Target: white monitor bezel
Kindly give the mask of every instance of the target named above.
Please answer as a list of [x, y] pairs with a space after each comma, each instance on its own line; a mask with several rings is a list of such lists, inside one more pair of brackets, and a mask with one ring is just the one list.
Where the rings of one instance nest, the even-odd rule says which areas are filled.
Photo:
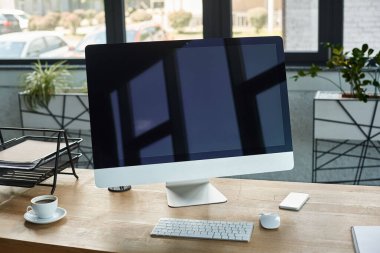
[[294, 166], [293, 151], [289, 152], [283, 152], [267, 154], [254, 155], [222, 158], [199, 160], [176, 162], [156, 164], [130, 166], [99, 169], [94, 169], [96, 186], [101, 188], [108, 187], [114, 187], [122, 185], [135, 185], [156, 183], [163, 182], [187, 181], [217, 177], [243, 175], [279, 171], [284, 171], [291, 170]]

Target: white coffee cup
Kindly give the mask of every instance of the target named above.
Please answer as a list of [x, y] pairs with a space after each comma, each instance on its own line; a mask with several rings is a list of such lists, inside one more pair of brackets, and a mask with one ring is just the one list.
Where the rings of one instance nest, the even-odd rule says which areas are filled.
[[52, 217], [56, 211], [58, 206], [58, 199], [56, 196], [52, 195], [42, 195], [40, 196], [34, 197], [31, 201], [31, 206], [27, 206], [27, 212], [31, 211], [29, 210], [33, 210], [33, 211], [38, 218], [43, 219], [47, 219]]

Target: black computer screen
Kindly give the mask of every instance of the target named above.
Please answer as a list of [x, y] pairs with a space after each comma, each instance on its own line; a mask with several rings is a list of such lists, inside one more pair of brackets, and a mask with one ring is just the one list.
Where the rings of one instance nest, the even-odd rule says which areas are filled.
[[257, 38], [236, 38], [134, 43], [99, 45], [91, 45], [86, 48], [86, 65], [89, 99], [92, 141], [95, 168], [99, 168], [229, 157], [292, 151], [283, 45], [280, 37], [259, 37]]

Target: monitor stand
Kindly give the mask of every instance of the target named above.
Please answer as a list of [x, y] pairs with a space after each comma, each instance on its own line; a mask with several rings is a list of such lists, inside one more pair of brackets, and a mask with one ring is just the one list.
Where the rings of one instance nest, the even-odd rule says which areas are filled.
[[206, 180], [187, 181], [166, 183], [167, 197], [169, 207], [181, 207], [199, 205], [219, 203], [227, 202], [227, 198], [220, 192], [206, 179]]

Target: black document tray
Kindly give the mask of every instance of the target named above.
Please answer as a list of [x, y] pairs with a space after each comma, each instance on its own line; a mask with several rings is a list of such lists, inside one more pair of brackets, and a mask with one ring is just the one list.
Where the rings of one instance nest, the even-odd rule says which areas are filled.
[[[0, 146], [0, 185], [23, 187], [30, 188], [39, 185], [52, 186], [51, 195], [55, 190], [57, 178], [57, 174], [69, 174], [73, 175], [77, 178], [73, 164], [81, 157], [81, 153], [72, 152], [78, 148], [82, 138], [68, 138], [64, 130], [45, 130], [54, 134], [58, 134], [59, 137], [26, 135], [21, 137], [11, 139], [5, 142], [0, 131], [0, 137], [1, 141]], [[32, 161], [21, 162], [16, 160], [19, 152], [20, 161], [32, 153], [37, 158]], [[46, 144], [49, 148], [43, 150], [41, 157], [37, 157], [38, 152], [34, 152]], [[51, 177], [53, 177], [53, 184], [47, 184], [41, 183]], [[72, 167], [72, 173], [62, 172], [64, 169]], [[4, 130], [21, 130], [18, 128], [0, 128]], [[24, 146], [29, 147], [29, 154], [27, 150], [22, 150]], [[25, 129], [29, 131], [39, 131], [32, 129]], [[58, 156], [56, 150], [59, 142]], [[18, 152], [11, 152], [12, 148]], [[30, 146], [32, 142], [37, 145]], [[66, 140], [68, 144], [68, 148], [66, 148]], [[7, 157], [12, 159], [7, 161]], [[24, 145], [28, 142], [28, 145]], [[35, 147], [35, 151], [32, 147]]]
[[[36, 136], [23, 136], [21, 137], [12, 139], [6, 142], [2, 145], [3, 149], [0, 151], [0, 171], [4, 169], [21, 170], [33, 170], [40, 166], [48, 165], [53, 160], [55, 160], [57, 147], [58, 137]], [[10, 154], [13, 158], [17, 155], [22, 157], [28, 155], [28, 152], [31, 152], [34, 151], [36, 157], [32, 161], [12, 160], [13, 161], [7, 160], [5, 156], [1, 156], [2, 153], [8, 152], [7, 154]], [[82, 140], [81, 138], [68, 138], [70, 152], [78, 148], [79, 144]], [[59, 160], [67, 160], [67, 154], [64, 158], [63, 155], [68, 152], [63, 141], [60, 142], [59, 156]], [[38, 146], [44, 146], [46, 147], [40, 150], [41, 156], [38, 156]], [[20, 152], [9, 152], [10, 151], [15, 148], [19, 151], [24, 147], [26, 148]], [[32, 144], [36, 144], [36, 147], [31, 146]], [[27, 143], [31, 141], [34, 143]]]

